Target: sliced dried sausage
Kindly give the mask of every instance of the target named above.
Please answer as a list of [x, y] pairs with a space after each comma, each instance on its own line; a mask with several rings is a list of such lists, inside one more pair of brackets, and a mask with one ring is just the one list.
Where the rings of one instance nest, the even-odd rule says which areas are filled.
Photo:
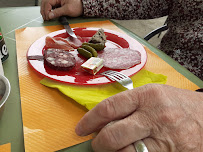
[[75, 58], [72, 54], [67, 51], [59, 49], [48, 49], [44, 51], [44, 64], [45, 64], [51, 68], [55, 70], [66, 71], [71, 69], [75, 66], [76, 62]]
[[113, 69], [127, 69], [133, 66], [141, 63], [141, 53], [138, 51], [126, 48], [107, 48], [102, 52], [100, 53], [98, 57], [104, 59], [104, 67], [105, 67]]

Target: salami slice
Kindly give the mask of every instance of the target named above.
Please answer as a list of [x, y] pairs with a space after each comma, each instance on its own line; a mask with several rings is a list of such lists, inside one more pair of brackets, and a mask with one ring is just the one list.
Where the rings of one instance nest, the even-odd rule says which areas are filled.
[[141, 53], [138, 51], [126, 48], [107, 48], [101, 53], [100, 53], [98, 57], [103, 59], [104, 61], [104, 67], [110, 68], [113, 69], [127, 69], [133, 66], [141, 63]]
[[44, 51], [44, 64], [45, 64], [51, 68], [55, 70], [64, 71], [70, 70], [71, 69], [75, 66], [76, 62], [75, 58], [72, 54], [67, 51], [59, 49], [48, 49]]

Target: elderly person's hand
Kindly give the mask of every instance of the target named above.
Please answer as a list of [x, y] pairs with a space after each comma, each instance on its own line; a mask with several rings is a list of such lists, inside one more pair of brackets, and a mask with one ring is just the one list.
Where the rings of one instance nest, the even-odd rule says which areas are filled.
[[113, 152], [117, 151], [122, 152], [136, 152], [133, 143], [139, 140], [142, 140], [150, 152], [203, 152], [203, 93], [175, 88], [167, 85], [150, 84], [117, 94], [101, 102], [94, 108], [88, 112], [86, 114], [81, 120], [76, 127], [76, 133], [82, 137], [91, 133], [99, 131], [98, 135], [92, 140], [92, 146], [95, 152]]
[[[72, 17], [76, 17], [82, 15], [83, 11], [83, 5], [81, 0], [42, 0], [41, 5], [41, 11], [40, 11], [42, 16], [44, 20], [48, 20], [52, 19], [65, 15]], [[53, 9], [54, 8], [56, 9]]]

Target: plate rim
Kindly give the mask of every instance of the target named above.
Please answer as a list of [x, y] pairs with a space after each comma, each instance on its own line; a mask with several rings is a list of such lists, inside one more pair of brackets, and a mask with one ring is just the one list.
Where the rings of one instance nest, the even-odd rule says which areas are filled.
[[[101, 77], [103, 81], [105, 81], [106, 82], [96, 83], [92, 83], [70, 82], [64, 81], [57, 79], [56, 79], [45, 74], [37, 70], [31, 63], [32, 60], [30, 60], [28, 59], [28, 55], [30, 50], [32, 46], [39, 41], [43, 40], [43, 39], [45, 40], [46, 37], [49, 36], [53, 37], [58, 35], [61, 34], [66, 33], [65, 29], [61, 29], [63, 30], [58, 30], [47, 34], [41, 37], [32, 43], [29, 47], [26, 54], [27, 61], [29, 65], [30, 66], [31, 66], [33, 70], [37, 72], [39, 74], [45, 77], [55, 81], [60, 82], [67, 84], [80, 85], [100, 85], [112, 83], [116, 82], [117, 81], [112, 81], [106, 77], [104, 76], [99, 77], [101, 80]], [[137, 66], [141, 64], [139, 64], [134, 66], [130, 68], [121, 70], [120, 72], [127, 75], [129, 77], [133, 76], [134, 75], [140, 71], [142, 69], [143, 69], [147, 62], [148, 56], [147, 57], [147, 52], [144, 46], [138, 41], [127, 34], [125, 33], [118, 32], [113, 30], [102, 28], [103, 30], [108, 33], [114, 34], [122, 38], [124, 38], [128, 43], [130, 42], [123, 37], [127, 37], [139, 44], [143, 49], [145, 51], [141, 53], [145, 53], [145, 60], [144, 65], [142, 62], [142, 67], [138, 70], [135, 72], [130, 74], [126, 74], [126, 70], [127, 71], [132, 68]], [[76, 29], [88, 30], [92, 30], [96, 31], [101, 28], [89, 27], [75, 27], [77, 28], [72, 28], [73, 32]], [[44, 45], [43, 47], [45, 46], [45, 41], [44, 40]], [[116, 69], [112, 69], [110, 70], [115, 70], [116, 72]], [[42, 50], [43, 48], [39, 48]], [[137, 51], [141, 52], [138, 50], [137, 50]], [[41, 52], [43, 51], [38, 51]], [[38, 54], [41, 55], [43, 54]], [[130, 46], [129, 47], [130, 49]]]

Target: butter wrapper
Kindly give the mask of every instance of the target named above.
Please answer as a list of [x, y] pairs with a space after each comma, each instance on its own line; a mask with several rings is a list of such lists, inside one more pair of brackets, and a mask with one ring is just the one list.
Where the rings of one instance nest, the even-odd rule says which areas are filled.
[[96, 57], [91, 57], [91, 58], [86, 61], [86, 62], [81, 65], [82, 69], [83, 69], [91, 74], [95, 75], [103, 66], [103, 64], [104, 60]]

